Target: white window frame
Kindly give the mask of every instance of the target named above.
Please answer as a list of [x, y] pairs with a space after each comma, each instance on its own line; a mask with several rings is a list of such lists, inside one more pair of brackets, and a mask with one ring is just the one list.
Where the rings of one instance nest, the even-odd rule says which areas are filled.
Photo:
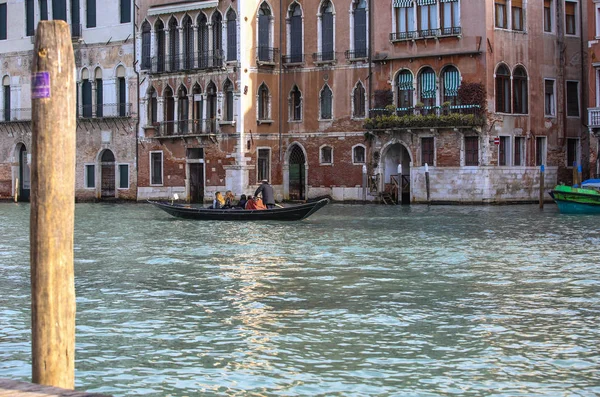
[[[83, 180], [84, 189], [89, 190], [95, 190], [96, 188], [96, 164], [94, 163], [84, 163], [84, 182]], [[93, 167], [94, 177], [94, 186], [89, 186], [88, 183], [89, 167]]]
[[595, 37], [596, 39], [600, 39], [600, 3], [596, 2], [595, 3], [594, 8], [595, 28]]
[[539, 137], [543, 141], [542, 164], [540, 165], [547, 165], [547, 137], [545, 136], [536, 136], [535, 139], [535, 167], [540, 166], [537, 162], [538, 142]]
[[504, 165], [500, 165], [500, 146], [499, 144], [497, 150], [498, 152], [498, 160], [497, 165], [503, 167], [511, 166], [513, 163], [513, 152], [512, 148], [513, 142], [512, 137], [509, 135], [499, 135], [499, 139], [506, 138], [507, 138], [507, 143], [505, 146], [505, 152], [506, 160]]
[[[352, 161], [353, 165], [365, 165], [367, 162], [367, 155], [366, 146], [361, 144], [357, 144], [353, 146], [352, 147], [352, 151], [351, 153], [352, 157]], [[362, 162], [357, 162], [355, 159], [355, 149], [358, 147], [362, 147], [364, 151], [364, 161]]]
[[[576, 80], [566, 80], [565, 83], [565, 114], [567, 118], [576, 119], [581, 118], [581, 112], [582, 114], [580, 95], [581, 97], [581, 86], [580, 81]], [[568, 91], [567, 87], [569, 82], [574, 83], [572, 82], [577, 83], [577, 91], [578, 111], [578, 115], [576, 116], [572, 116], [568, 115]]]
[[[514, 166], [518, 167], [522, 167], [526, 166], [526, 155], [525, 151], [526, 145], [526, 137], [522, 137], [518, 136], [520, 137], [514, 137], [511, 149], [513, 154], [511, 164]], [[516, 157], [514, 154], [514, 149], [516, 141], [516, 139], [519, 139], [520, 145], [520, 165], [516, 165], [515, 163]]]
[[[550, 31], [545, 31], [544, 26], [544, 7], [542, 2], [542, 30], [544, 34], [556, 34], [556, 22], [555, 13], [556, 1], [561, 1], [559, 0], [551, 0], [551, 4], [550, 11], [551, 19], [550, 24], [551, 22], [551, 27]], [[539, 0], [542, 1], [544, 0]]]
[[[506, 0], [506, 28], [496, 26], [496, 12], [495, 1], [493, 6], [494, 19], [493, 21], [494, 25], [494, 29], [498, 30], [513, 31], [511, 32], [526, 33], [527, 31], [527, 6], [528, 0], [523, 0], [523, 5], [521, 10], [522, 14], [522, 30], [517, 30], [513, 29], [512, 10], [512, 0]], [[544, 1], [542, 0], [536, 0], [539, 1]]]
[[[150, 151], [149, 154], [149, 165], [150, 169], [149, 176], [149, 185], [152, 186], [163, 186], [164, 184], [164, 155], [163, 151]], [[159, 184], [153, 184], [152, 182], [153, 178], [153, 174], [152, 159], [154, 153], [160, 153], [161, 159], [161, 183]]]
[[[332, 166], [334, 163], [334, 150], [333, 146], [326, 144], [319, 146], [319, 161], [320, 165]], [[323, 154], [322, 150], [327, 147], [331, 149], [331, 161], [329, 162], [325, 162], [323, 158]]]
[[[274, 122], [272, 118], [272, 95], [270, 90], [266, 83], [263, 82], [258, 86], [256, 98], [256, 117], [258, 124], [271, 124]], [[260, 95], [260, 89], [263, 84], [266, 89], [268, 101], [267, 102], [267, 107], [265, 110], [266, 118], [261, 118], [259, 112], [259, 104], [261, 100]]]
[[[565, 36], [570, 37], [575, 37], [579, 36], [581, 31], [581, 27], [579, 23], [579, 0], [565, 0], [565, 2], [563, 11], [563, 21], [565, 29], [564, 32]], [[575, 33], [573, 34], [568, 34], [566, 31], [566, 3], [575, 3]]]
[[[322, 37], [323, 25], [321, 9], [323, 4], [324, 0], [321, 0], [318, 5], [317, 20], [318, 18], [317, 29], [317, 52], [322, 54]], [[333, 22], [332, 20], [333, 26], [333, 44], [334, 58], [331, 62], [335, 62], [336, 32], [336, 14], [335, 5], [333, 1], [331, 3], [333, 10], [332, 9]]]
[[268, 158], [268, 169], [266, 179], [271, 180], [272, 162], [272, 148], [267, 146], [261, 146], [256, 148], [256, 179], [258, 184], [260, 182], [259, 177], [259, 166], [258, 168], [259, 152], [262, 150], [268, 150], [269, 155]]
[[[118, 173], [119, 177], [119, 179], [117, 182], [117, 190], [126, 190], [130, 189], [130, 176], [129, 178], [131, 168], [129, 163], [118, 163], [117, 166]], [[123, 188], [124, 187], [120, 187], [121, 185], [121, 174], [120, 170], [121, 166], [126, 166], [127, 168], [127, 187]]]
[[[556, 118], [557, 109], [556, 90], [556, 79], [550, 78], [544, 78], [543, 80], [544, 96], [544, 116], [547, 118]], [[552, 81], [553, 83], [553, 95], [552, 106], [553, 114], [550, 114], [546, 113], [545, 99], [546, 95], [546, 81]]]
[[[319, 92], [318, 114], [318, 121], [322, 121], [329, 122], [334, 120], [334, 102], [335, 104], [333, 89], [332, 91], [331, 85], [330, 87], [328, 83], [325, 83]], [[322, 95], [326, 87], [331, 91], [331, 117], [327, 119], [323, 118], [322, 117]]]

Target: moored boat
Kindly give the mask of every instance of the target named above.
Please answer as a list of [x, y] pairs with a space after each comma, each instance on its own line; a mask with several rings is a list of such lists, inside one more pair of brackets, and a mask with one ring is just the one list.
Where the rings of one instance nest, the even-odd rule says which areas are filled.
[[559, 185], [549, 192], [556, 203], [561, 213], [570, 214], [600, 214], [600, 181], [599, 179], [585, 181], [579, 186]]
[[296, 221], [305, 219], [330, 202], [326, 198], [318, 201], [302, 204], [278, 208], [259, 210], [233, 209], [216, 209], [196, 207], [189, 205], [165, 202], [153, 201], [148, 202], [176, 217], [189, 219], [202, 220], [218, 220], [241, 221]]

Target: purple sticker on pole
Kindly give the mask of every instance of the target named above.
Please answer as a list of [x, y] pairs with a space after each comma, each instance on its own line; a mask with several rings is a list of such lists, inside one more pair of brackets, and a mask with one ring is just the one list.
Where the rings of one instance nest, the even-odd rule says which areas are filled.
[[39, 72], [32, 75], [31, 79], [32, 93], [31, 95], [32, 99], [37, 99], [50, 98], [50, 76], [49, 72]]

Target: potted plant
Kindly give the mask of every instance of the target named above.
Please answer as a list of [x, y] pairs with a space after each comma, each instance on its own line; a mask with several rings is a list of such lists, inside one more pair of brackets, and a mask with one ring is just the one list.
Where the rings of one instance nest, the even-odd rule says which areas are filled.
[[424, 103], [419, 101], [415, 105], [415, 114], [419, 115], [423, 114]]
[[446, 101], [442, 103], [442, 111], [444, 115], [448, 115], [450, 112], [451, 103], [450, 101]]

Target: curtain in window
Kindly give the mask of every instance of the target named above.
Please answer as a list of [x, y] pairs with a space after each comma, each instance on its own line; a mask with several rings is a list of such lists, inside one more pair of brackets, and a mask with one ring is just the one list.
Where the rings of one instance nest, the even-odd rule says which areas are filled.
[[321, 119], [328, 120], [332, 119], [332, 90], [327, 86], [323, 88], [321, 95]]

